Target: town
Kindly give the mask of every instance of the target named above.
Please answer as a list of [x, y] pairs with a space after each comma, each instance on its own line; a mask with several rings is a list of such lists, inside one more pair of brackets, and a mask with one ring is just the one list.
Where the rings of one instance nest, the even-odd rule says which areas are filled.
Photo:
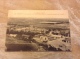
[[[7, 50], [6, 48], [7, 51], [12, 50], [21, 50], [25, 51], [23, 50], [28, 51], [71, 51], [71, 44], [70, 33], [70, 29], [66, 28], [67, 29], [57, 28], [49, 28], [39, 27], [32, 25], [26, 25], [28, 26], [24, 25], [12, 24], [9, 24], [7, 28], [7, 32], [6, 37], [7, 35], [6, 44]], [[15, 48], [10, 48], [12, 47], [17, 47]], [[23, 46], [23, 48], [20, 47]]]

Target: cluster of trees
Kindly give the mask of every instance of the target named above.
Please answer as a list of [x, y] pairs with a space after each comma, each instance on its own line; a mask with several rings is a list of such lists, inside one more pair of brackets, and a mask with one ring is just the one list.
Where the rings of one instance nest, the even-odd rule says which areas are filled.
[[31, 31], [25, 32], [23, 30], [19, 31], [11, 30], [7, 29], [7, 34], [19, 34], [23, 35], [21, 34], [32, 35], [38, 34], [40, 33], [29, 32]]

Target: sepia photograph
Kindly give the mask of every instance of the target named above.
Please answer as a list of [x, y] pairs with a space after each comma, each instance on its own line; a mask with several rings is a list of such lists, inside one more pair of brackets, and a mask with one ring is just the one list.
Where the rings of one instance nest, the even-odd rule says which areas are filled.
[[70, 27], [69, 20], [67, 19], [54, 19], [56, 18], [51, 19], [45, 18], [46, 19], [32, 18], [10, 18], [7, 24], [6, 37], [6, 43], [5, 41], [6, 49], [4, 50], [9, 51], [30, 51], [34, 52], [32, 51], [40, 52], [55, 51], [53, 52], [58, 51], [66, 51], [70, 52], [71, 50], [71, 44], [70, 31]]

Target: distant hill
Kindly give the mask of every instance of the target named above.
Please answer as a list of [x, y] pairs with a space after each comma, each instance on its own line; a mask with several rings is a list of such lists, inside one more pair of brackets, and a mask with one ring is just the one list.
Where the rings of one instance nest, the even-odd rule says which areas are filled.
[[[26, 25], [24, 26], [28, 26], [32, 25], [36, 27], [49, 28], [69, 28], [69, 21], [66, 19], [22, 19], [12, 18], [14, 19], [10, 19], [8, 23], [9, 24], [24, 25], [23, 26]], [[58, 23], [56, 22], [61, 22], [61, 24], [53, 24], [55, 23], [51, 24], [41, 24], [41, 22], [54, 22]]]

